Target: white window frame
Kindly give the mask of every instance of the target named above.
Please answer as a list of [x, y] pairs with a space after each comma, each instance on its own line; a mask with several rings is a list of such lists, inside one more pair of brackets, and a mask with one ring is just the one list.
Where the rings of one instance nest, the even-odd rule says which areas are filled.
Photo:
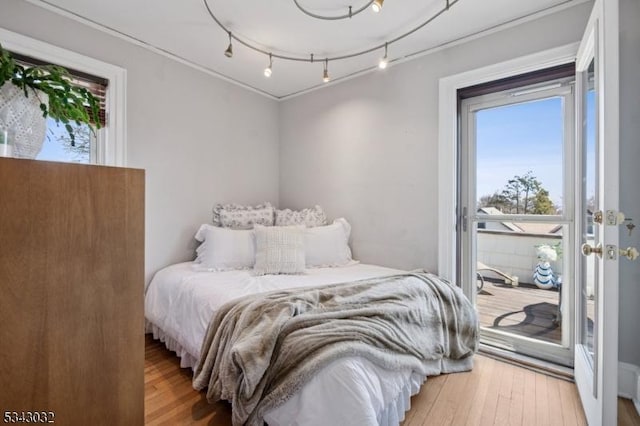
[[442, 78], [439, 82], [439, 102], [438, 183], [438, 274], [452, 282], [457, 283], [456, 270], [456, 210], [458, 183], [457, 178], [458, 114], [457, 93], [458, 89], [489, 82], [567, 63], [575, 60], [579, 43], [570, 44], [481, 68]]
[[100, 137], [104, 143], [97, 143], [96, 164], [125, 167], [127, 163], [126, 99], [126, 69], [47, 43], [5, 29], [0, 27], [0, 42], [5, 49], [21, 54], [100, 77], [108, 80], [106, 113], [108, 126], [99, 131], [105, 135]]

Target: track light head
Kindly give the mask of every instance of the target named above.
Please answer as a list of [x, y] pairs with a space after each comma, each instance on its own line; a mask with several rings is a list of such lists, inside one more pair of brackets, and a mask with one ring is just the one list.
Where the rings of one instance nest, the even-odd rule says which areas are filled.
[[268, 78], [269, 77], [272, 75], [272, 67], [273, 63], [272, 58], [272, 54], [269, 54], [269, 64], [264, 70], [264, 76]]
[[324, 69], [323, 76], [323, 81], [324, 83], [328, 83], [330, 81], [330, 77], [328, 71], [328, 59], [325, 59]]
[[386, 69], [388, 65], [388, 43], [385, 43], [385, 50], [384, 57], [380, 59], [378, 65], [379, 69]]
[[232, 36], [231, 32], [228, 32], [229, 44], [227, 48], [224, 53], [225, 56], [232, 59], [233, 55]]
[[374, 0], [371, 7], [372, 7], [373, 12], [378, 13], [382, 8], [384, 0]]

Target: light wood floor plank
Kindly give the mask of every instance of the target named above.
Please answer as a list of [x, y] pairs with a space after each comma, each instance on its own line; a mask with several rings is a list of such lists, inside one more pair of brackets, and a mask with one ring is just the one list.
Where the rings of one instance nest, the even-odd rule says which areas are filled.
[[[413, 396], [403, 426], [444, 425], [462, 426], [483, 425], [537, 425], [563, 424], [569, 426], [585, 426], [586, 422], [575, 385], [567, 382], [476, 354], [474, 370], [469, 372], [430, 377], [417, 395]], [[145, 367], [145, 424], [150, 425], [194, 425], [231, 426], [231, 406], [226, 402], [208, 403], [204, 392], [196, 392], [191, 385], [192, 374], [190, 369], [180, 369], [179, 358], [165, 348], [163, 344], [147, 336]], [[619, 399], [619, 426], [640, 426], [640, 419], [631, 401]]]
[[[500, 389], [502, 378], [505, 372], [505, 368], [506, 364], [502, 365], [498, 365], [495, 373], [490, 378], [489, 388], [486, 396], [480, 418], [480, 425], [485, 426], [493, 425], [496, 418]], [[496, 360], [491, 360], [497, 364], [499, 364]]]
[[435, 403], [439, 396], [447, 381], [448, 376], [446, 375], [445, 375], [428, 378], [426, 383], [423, 385], [422, 390], [419, 394], [412, 397], [411, 402], [412, 409], [409, 412], [404, 423], [405, 426], [418, 426], [426, 424], [430, 411], [434, 407]]
[[513, 376], [513, 381], [511, 399], [511, 403], [509, 409], [509, 416], [508, 423], [511, 424], [521, 425], [523, 423], [524, 399], [524, 386], [525, 370], [521, 368], [516, 367]]
[[537, 416], [536, 393], [536, 373], [530, 370], [523, 370], [524, 378], [523, 415], [522, 420], [522, 426], [530, 426], [537, 425]]
[[491, 378], [495, 373], [497, 362], [491, 358], [481, 357], [476, 357], [474, 361], [474, 369], [472, 372], [474, 379], [477, 385], [477, 392], [471, 398], [471, 406], [466, 419], [466, 423], [458, 423], [475, 426], [478, 425], [480, 422], [482, 412], [489, 388], [491, 382]]
[[550, 416], [549, 417], [549, 422], [551, 426], [562, 426], [564, 423], [564, 414], [561, 405], [559, 390], [559, 381], [555, 380], [550, 380], [547, 377], [547, 401], [549, 409]]
[[632, 401], [628, 399], [624, 399], [618, 398], [618, 426], [640, 426], [640, 416], [637, 411], [636, 411]]

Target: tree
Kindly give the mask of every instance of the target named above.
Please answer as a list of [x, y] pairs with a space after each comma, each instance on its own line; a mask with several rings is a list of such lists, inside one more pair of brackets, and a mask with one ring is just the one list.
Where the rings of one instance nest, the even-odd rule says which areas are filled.
[[85, 162], [90, 159], [91, 153], [92, 129], [87, 124], [72, 124], [73, 132], [75, 136], [75, 140], [73, 144], [68, 134], [63, 134], [57, 137], [57, 141], [62, 144], [66, 152], [72, 154], [73, 162]]
[[516, 175], [508, 181], [502, 193], [508, 199], [513, 200], [515, 207], [515, 212], [510, 212], [517, 214], [528, 214], [534, 207], [534, 198], [541, 188], [541, 182], [539, 181], [533, 176], [532, 171], [528, 171], [525, 175], [521, 176]]
[[533, 175], [532, 171], [528, 171], [522, 176], [517, 175], [507, 181], [507, 183], [500, 193], [497, 191], [490, 195], [485, 195], [481, 197], [478, 203], [478, 207], [494, 207], [507, 214], [556, 214], [557, 210], [549, 196], [549, 192], [543, 187], [541, 182]]
[[478, 207], [492, 207], [496, 208], [502, 212], [507, 213], [511, 212], [511, 201], [503, 195], [496, 191], [491, 195], [485, 195], [481, 197], [478, 203]]
[[545, 188], [541, 188], [534, 197], [533, 208], [532, 214], [544, 215], [555, 214], [557, 210], [552, 201], [549, 197], [549, 193]]

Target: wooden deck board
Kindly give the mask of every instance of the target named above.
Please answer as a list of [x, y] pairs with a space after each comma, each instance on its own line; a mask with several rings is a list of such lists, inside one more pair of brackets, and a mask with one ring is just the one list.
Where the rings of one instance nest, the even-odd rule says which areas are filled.
[[481, 327], [507, 332], [523, 336], [536, 338], [545, 341], [559, 344], [562, 340], [561, 327], [554, 323], [559, 297], [559, 292], [555, 290], [546, 290], [528, 286], [514, 287], [507, 285], [486, 281], [482, 290], [477, 294], [477, 305]]

